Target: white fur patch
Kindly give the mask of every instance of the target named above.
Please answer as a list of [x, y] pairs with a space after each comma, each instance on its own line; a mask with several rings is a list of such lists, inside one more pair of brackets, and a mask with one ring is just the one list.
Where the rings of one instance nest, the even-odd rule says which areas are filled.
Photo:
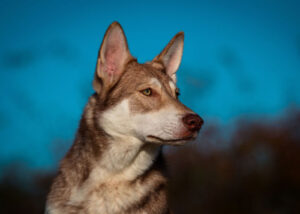
[[159, 80], [155, 78], [151, 78], [150, 83], [151, 84], [155, 85], [160, 88], [162, 87], [162, 86]]
[[106, 133], [115, 138], [125, 138], [133, 136], [133, 126], [130, 119], [131, 117], [128, 99], [125, 99], [111, 109], [108, 110], [103, 113], [100, 119], [100, 125], [104, 130]]
[[173, 81], [169, 81], [169, 85], [172, 91], [175, 91], [176, 90], [176, 86]]
[[[130, 180], [141, 174], [144, 171], [140, 169], [146, 170], [152, 162], [155, 157], [152, 157], [153, 153], [145, 152], [142, 148], [145, 142], [139, 137], [140, 135], [137, 131], [137, 122], [132, 118], [136, 118], [130, 111], [129, 105], [129, 101], [125, 99], [115, 107], [103, 113], [103, 114], [100, 120], [101, 127], [111, 136], [111, 139], [109, 140], [108, 151], [105, 152], [101, 161], [100, 166], [110, 172], [115, 173], [120, 173], [122, 170], [122, 176], [127, 177], [121, 179]], [[156, 154], [156, 151], [153, 152]]]
[[140, 135], [144, 137], [145, 141], [149, 140], [147, 137], [151, 135], [156, 136], [162, 139], [166, 140], [170, 140], [179, 138], [178, 134], [184, 127], [182, 123], [182, 114], [179, 110], [172, 106], [168, 106], [158, 111], [140, 114], [137, 114], [133, 116], [132, 120], [134, 120], [136, 125], [136, 130]]
[[[96, 163], [89, 177], [81, 187], [74, 187], [71, 193], [70, 203], [75, 204], [79, 204], [83, 202], [88, 203], [85, 207], [89, 208], [88, 213], [116, 213], [120, 212], [125, 208], [137, 202], [142, 197], [149, 193], [151, 187], [137, 183], [137, 184], [129, 186], [130, 181], [134, 180], [138, 176], [144, 173], [151, 165], [157, 156], [159, 149], [157, 145], [146, 144], [136, 136], [136, 122], [132, 118], [129, 107], [128, 100], [126, 99], [108, 111], [104, 112], [99, 122], [104, 131], [112, 137], [108, 142], [108, 147], [101, 158], [99, 163]], [[108, 204], [110, 206], [102, 206]]]

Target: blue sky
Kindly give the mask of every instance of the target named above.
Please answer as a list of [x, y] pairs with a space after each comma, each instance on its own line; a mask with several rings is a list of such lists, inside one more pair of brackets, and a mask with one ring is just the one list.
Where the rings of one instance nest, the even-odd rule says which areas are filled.
[[300, 24], [299, 1], [274, 1], [269, 0], [241, 1], [230, 0], [196, 1], [54, 1], [15, 1], [1, 0], [0, 5], [0, 93], [1, 100], [0, 113], [0, 165], [5, 165], [14, 161], [19, 161], [33, 168], [41, 169], [54, 167], [58, 160], [62, 156], [72, 140], [83, 108], [89, 96], [93, 91], [91, 86], [98, 50], [104, 33], [109, 24], [115, 20], [119, 21], [125, 30], [132, 55], [136, 56], [140, 62], [151, 60], [178, 31], [185, 31], [185, 43], [183, 59], [178, 75], [178, 84], [181, 89], [181, 100], [208, 121], [216, 120], [225, 125], [241, 117], [277, 117], [292, 106], [299, 107], [300, 99]]

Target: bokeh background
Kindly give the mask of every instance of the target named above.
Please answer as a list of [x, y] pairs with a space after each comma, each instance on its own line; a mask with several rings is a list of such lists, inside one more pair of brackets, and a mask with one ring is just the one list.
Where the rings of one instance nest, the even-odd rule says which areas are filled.
[[153, 59], [178, 31], [185, 31], [185, 43], [183, 59], [178, 75], [178, 84], [181, 90], [181, 100], [204, 118], [205, 124], [198, 139], [185, 147], [164, 149], [171, 175], [170, 198], [174, 213], [228, 213], [232, 214], [263, 213], [267, 214], [300, 213], [300, 25], [300, 0], [259, 0], [165, 1], [82, 1], [72, 1], [0, 0], [0, 7], [0, 213], [43, 213], [45, 198], [59, 162], [72, 143], [84, 105], [93, 91], [91, 84], [96, 62], [97, 52], [106, 29], [111, 22], [118, 20], [125, 30], [132, 55], [137, 57], [140, 63]]

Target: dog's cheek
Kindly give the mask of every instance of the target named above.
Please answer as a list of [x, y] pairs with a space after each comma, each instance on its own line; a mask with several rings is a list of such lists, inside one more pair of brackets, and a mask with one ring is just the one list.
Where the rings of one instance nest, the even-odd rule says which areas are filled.
[[129, 135], [133, 128], [133, 126], [130, 119], [131, 118], [130, 111], [128, 104], [128, 101], [129, 100], [125, 99], [111, 109], [108, 110], [104, 112], [101, 116], [99, 121], [101, 126], [108, 134], [113, 135], [117, 135], [121, 134], [125, 135]]
[[145, 140], [147, 136], [152, 135], [157, 132], [158, 129], [159, 131], [159, 127], [158, 126], [160, 125], [156, 119], [151, 113], [141, 113], [137, 114], [134, 114], [131, 119], [135, 125], [135, 128], [136, 136], [142, 140]]

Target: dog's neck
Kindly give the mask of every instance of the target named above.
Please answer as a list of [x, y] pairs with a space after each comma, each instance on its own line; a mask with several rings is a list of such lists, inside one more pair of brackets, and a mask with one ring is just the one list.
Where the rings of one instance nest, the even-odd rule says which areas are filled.
[[160, 147], [156, 145], [150, 144], [146, 144], [133, 137], [124, 136], [124, 138], [109, 139], [107, 142], [107, 149], [99, 161], [98, 169], [105, 172], [110, 177], [110, 181], [113, 177], [117, 181], [131, 181], [142, 175], [147, 169], [149, 169], [157, 157], [160, 151]]
[[[126, 185], [137, 182], [139, 180], [145, 177], [151, 167], [157, 165], [154, 163], [161, 151], [161, 147], [157, 145], [149, 144], [142, 142], [135, 138], [130, 138], [123, 136], [119, 136], [116, 138], [109, 136], [101, 129], [95, 130], [86, 123], [86, 116], [85, 114], [81, 121], [75, 142], [70, 152], [65, 159], [66, 162], [70, 171], [63, 173], [68, 176], [68, 180], [74, 180], [70, 183], [72, 191], [69, 199], [72, 203], [79, 204], [86, 199], [93, 190], [97, 190], [98, 186], [115, 186]], [[148, 188], [144, 188], [143, 191], [147, 192]], [[154, 182], [162, 178], [152, 180]]]
[[85, 110], [85, 112], [80, 123], [80, 127], [78, 131], [74, 146], [81, 149], [72, 149], [75, 153], [79, 152], [81, 157], [88, 160], [83, 162], [90, 164], [88, 175], [86, 177], [93, 180], [93, 182], [104, 183], [108, 180], [117, 182], [122, 181], [131, 181], [140, 176], [149, 169], [161, 151], [161, 146], [144, 142], [133, 136], [123, 135], [113, 136], [105, 132], [102, 128], [98, 126], [98, 118], [92, 114], [93, 110], [96, 106], [96, 102], [92, 96]]

